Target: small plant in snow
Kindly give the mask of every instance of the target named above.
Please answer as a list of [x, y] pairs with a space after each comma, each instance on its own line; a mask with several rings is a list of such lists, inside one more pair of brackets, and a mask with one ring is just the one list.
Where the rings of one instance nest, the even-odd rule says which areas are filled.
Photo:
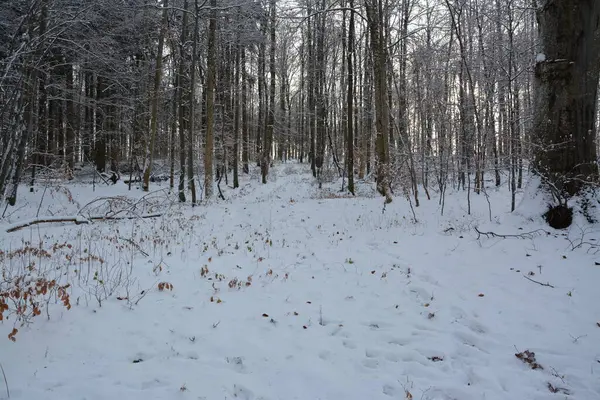
[[52, 301], [59, 302], [67, 309], [71, 308], [69, 291], [70, 284], [59, 282], [64, 277], [60, 272], [56, 274], [56, 269], [48, 267], [48, 260], [53, 256], [50, 252], [38, 247], [32, 247], [27, 244], [25, 247], [9, 252], [0, 252], [1, 275], [0, 280], [0, 321], [14, 317], [15, 325], [8, 337], [11, 341], [16, 341], [17, 325], [22, 326], [31, 323], [33, 319], [42, 314], [42, 309], [46, 308], [46, 313], [49, 319], [49, 306]]

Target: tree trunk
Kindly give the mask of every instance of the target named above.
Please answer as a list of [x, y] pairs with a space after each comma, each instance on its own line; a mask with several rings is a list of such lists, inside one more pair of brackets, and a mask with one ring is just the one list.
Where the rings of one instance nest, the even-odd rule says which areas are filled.
[[596, 182], [598, 178], [595, 123], [600, 65], [600, 3], [595, 0], [547, 0], [538, 10], [538, 26], [542, 53], [538, 55], [535, 70], [536, 99], [533, 131], [535, 140], [539, 143], [535, 156], [535, 165], [538, 172], [547, 179], [561, 193], [573, 195], [577, 193], [589, 182]]
[[269, 169], [271, 149], [273, 139], [275, 116], [275, 92], [276, 86], [275, 81], [276, 77], [275, 64], [275, 56], [276, 46], [275, 48], [276, 31], [275, 27], [276, 21], [276, 0], [270, 0], [270, 59], [269, 61], [270, 77], [269, 107], [268, 112], [268, 120], [266, 128], [263, 150], [261, 170], [262, 174], [262, 180], [263, 184], [267, 184], [267, 177]]
[[216, 69], [216, 27], [217, 23], [216, 18], [216, 0], [210, 0], [210, 14], [208, 36], [207, 73], [206, 96], [206, 137], [204, 163], [205, 173], [204, 181], [206, 198], [211, 198], [213, 195], [213, 167], [214, 145], [214, 100]]
[[180, 56], [177, 80], [178, 84], [177, 91], [178, 96], [177, 100], [179, 107], [179, 148], [180, 170], [178, 189], [178, 197], [180, 202], [186, 202], [185, 189], [185, 155], [186, 144], [185, 137], [186, 128], [185, 117], [186, 113], [184, 89], [187, 78], [185, 76], [186, 55], [185, 48], [185, 42], [187, 41], [188, 19], [188, 0], [185, 0], [183, 6], [181, 35], [179, 43], [179, 48]]
[[242, 113], [242, 154], [243, 172], [247, 174], [249, 173], [249, 133], [247, 97], [247, 81], [246, 62], [245, 49], [242, 45], [241, 51], [242, 85], [242, 97], [241, 101]]
[[381, 0], [366, 0], [365, 3], [370, 34], [371, 48], [373, 56], [373, 72], [375, 92], [376, 126], [376, 142], [377, 168], [377, 189], [380, 194], [385, 197], [385, 202], [389, 204], [392, 200], [390, 189], [389, 172], [389, 146], [388, 142], [389, 126], [389, 109], [387, 99], [388, 95], [387, 84], [387, 66], [386, 45], [383, 38], [384, 36], [382, 30], [383, 25]]
[[157, 133], [158, 121], [158, 102], [162, 73], [163, 50], [164, 40], [166, 33], [168, 18], [168, 0], [164, 0], [163, 7], [163, 16], [161, 28], [159, 36], [157, 53], [154, 80], [154, 85], [152, 97], [151, 110], [150, 133], [150, 138], [145, 161], [145, 168], [143, 178], [142, 189], [145, 191], [149, 191], [149, 184], [153, 161], [155, 142]]
[[188, 167], [188, 186], [191, 192], [191, 201], [193, 207], [197, 203], [196, 195], [196, 191], [194, 173], [194, 139], [196, 134], [195, 123], [196, 117], [195, 113], [196, 93], [196, 77], [197, 73], [196, 69], [197, 63], [197, 44], [198, 40], [199, 12], [198, 0], [195, 0], [195, 5], [194, 9], [195, 21], [192, 36], [193, 40], [192, 51], [192, 59], [190, 71], [191, 78], [190, 80], [189, 103], [189, 116], [188, 149], [188, 155], [187, 159]]
[[[346, 138], [347, 148], [346, 160], [348, 183], [348, 189], [350, 193], [355, 194], [354, 177], [354, 128], [353, 124], [354, 114], [354, 106], [353, 102], [354, 96], [354, 85], [353, 58], [355, 49], [354, 36], [354, 12], [355, 11], [350, 11], [349, 22], [348, 40], [347, 63], [348, 78], [347, 87], [347, 122], [346, 126], [347, 132]], [[349, 7], [351, 10], [354, 8], [354, 4], [353, 0], [349, 0]]]
[[233, 187], [238, 189], [239, 185], [239, 145], [240, 137], [239, 133], [240, 127], [240, 92], [239, 88], [240, 80], [240, 56], [241, 46], [238, 36], [235, 51], [235, 67], [234, 90], [235, 95], [234, 106], [235, 107], [234, 114], [234, 131], [233, 156], [232, 154], [233, 162]]

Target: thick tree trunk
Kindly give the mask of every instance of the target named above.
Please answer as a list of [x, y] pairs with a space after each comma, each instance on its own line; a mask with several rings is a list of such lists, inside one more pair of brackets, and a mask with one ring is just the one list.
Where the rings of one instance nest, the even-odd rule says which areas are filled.
[[375, 94], [376, 124], [376, 140], [375, 147], [377, 158], [377, 189], [380, 194], [385, 197], [386, 203], [390, 203], [392, 199], [390, 188], [389, 165], [389, 111], [387, 83], [387, 65], [386, 46], [382, 30], [383, 24], [381, 0], [366, 0], [365, 3], [367, 14], [373, 58], [373, 71]]
[[600, 3], [596, 0], [548, 0], [538, 9], [538, 22], [542, 53], [538, 55], [535, 70], [536, 99], [533, 132], [533, 139], [539, 144], [535, 157], [535, 165], [539, 173], [547, 179], [559, 191], [572, 195], [577, 193], [588, 182], [596, 182], [598, 178], [595, 123], [600, 65]]

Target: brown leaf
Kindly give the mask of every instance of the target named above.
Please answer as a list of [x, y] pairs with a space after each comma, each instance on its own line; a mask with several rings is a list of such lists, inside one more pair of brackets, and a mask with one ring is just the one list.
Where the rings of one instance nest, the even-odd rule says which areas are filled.
[[479, 297], [484, 297], [484, 294], [483, 293], [479, 293], [478, 296]]
[[16, 342], [16, 338], [15, 337], [18, 332], [18, 329], [14, 327], [10, 334], [9, 332], [8, 339], [9, 339], [14, 342]]
[[262, 317], [268, 318], [270, 316], [268, 314], [264, 313], [263, 312]]

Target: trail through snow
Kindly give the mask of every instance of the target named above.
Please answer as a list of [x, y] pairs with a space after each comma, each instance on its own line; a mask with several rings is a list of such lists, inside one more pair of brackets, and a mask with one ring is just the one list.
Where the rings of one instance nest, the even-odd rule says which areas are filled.
[[[12, 399], [307, 399], [374, 399], [484, 400], [600, 399], [600, 304], [598, 300], [600, 273], [595, 256], [582, 249], [570, 252], [568, 238], [559, 232], [533, 235], [532, 239], [477, 238], [473, 226], [506, 234], [546, 229], [541, 220], [508, 213], [509, 198], [502, 190], [489, 192], [495, 221], [489, 223], [486, 197], [473, 195], [473, 215], [466, 215], [464, 192], [448, 195], [445, 216], [440, 216], [438, 201], [422, 199], [415, 224], [407, 201], [400, 196], [383, 211], [382, 199], [373, 195], [370, 184], [360, 184], [358, 198], [338, 198], [339, 181], [318, 190], [304, 165], [286, 164], [275, 166], [271, 183], [261, 186], [256, 175], [244, 179], [238, 192], [226, 189], [227, 200], [185, 209], [173, 207], [165, 217], [146, 220], [98, 222], [88, 225], [39, 225], [1, 236], [3, 250], [19, 248], [23, 240], [73, 243], [75, 251], [101, 255], [107, 263], [131, 271], [130, 297], [145, 291], [137, 306], [116, 298], [127, 295], [123, 286], [99, 306], [93, 292], [75, 284], [71, 311], [52, 306], [50, 321], [40, 317], [19, 332], [16, 343], [1, 339], [0, 360], [6, 373]], [[68, 189], [78, 204], [59, 200], [41, 208], [65, 215], [94, 198], [88, 187], [74, 185]], [[30, 195], [28, 206], [2, 224], [2, 231], [19, 220], [34, 217], [40, 198], [40, 192]], [[514, 354], [532, 350], [543, 369], [533, 370]], [[67, 279], [76, 284], [84, 268], [71, 264], [64, 266]], [[530, 200], [525, 215], [540, 215], [542, 203]], [[174, 290], [156, 291], [157, 282], [172, 282]], [[121, 186], [105, 189], [120, 195], [132, 195]], [[5, 320], [0, 330], [5, 339], [13, 324]], [[553, 285], [554, 289], [526, 280], [524, 276]], [[586, 227], [589, 238], [600, 237], [592, 228]], [[134, 241], [143, 252], [125, 245]], [[0, 378], [0, 399], [6, 398]]]

